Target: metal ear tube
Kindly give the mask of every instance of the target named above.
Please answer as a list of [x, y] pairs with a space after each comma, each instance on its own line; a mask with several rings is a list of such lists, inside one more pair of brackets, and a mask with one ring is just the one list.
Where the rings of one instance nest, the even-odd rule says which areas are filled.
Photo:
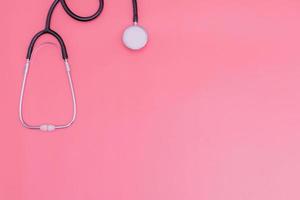
[[30, 69], [30, 61], [31, 60], [27, 59], [24, 70], [23, 80], [22, 83], [20, 99], [19, 104], [19, 118], [23, 127], [30, 129], [34, 129], [49, 132], [53, 131], [57, 129], [62, 129], [70, 127], [74, 122], [76, 118], [77, 111], [76, 106], [76, 100], [74, 88], [71, 73], [71, 68], [66, 58], [64, 61], [66, 72], [68, 77], [69, 87], [71, 92], [72, 98], [73, 112], [71, 120], [65, 124], [60, 125], [48, 124], [50, 123], [45, 124], [33, 125], [26, 122], [23, 116], [23, 103], [25, 92], [27, 80]]

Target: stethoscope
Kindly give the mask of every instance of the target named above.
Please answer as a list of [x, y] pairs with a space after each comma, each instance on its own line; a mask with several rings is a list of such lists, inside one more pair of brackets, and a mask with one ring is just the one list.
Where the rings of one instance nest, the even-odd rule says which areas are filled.
[[[104, 0], [99, 0], [99, 7], [95, 14], [87, 17], [83, 17], [79, 16], [72, 11], [66, 4], [65, 0], [54, 0], [48, 12], [45, 29], [35, 34], [31, 41], [27, 51], [26, 61], [21, 89], [20, 99], [19, 104], [19, 117], [22, 124], [25, 128], [38, 130], [51, 132], [57, 129], [62, 129], [70, 127], [74, 122], [76, 118], [77, 113], [76, 108], [77, 107], [75, 94], [71, 72], [70, 64], [68, 62], [68, 55], [67, 51], [66, 46], [62, 38], [58, 33], [51, 29], [51, 20], [53, 12], [59, 2], [68, 15], [74, 19], [83, 22], [87, 22], [93, 20], [99, 16], [102, 12], [104, 5]], [[56, 38], [59, 43], [63, 60], [65, 66], [72, 98], [73, 113], [70, 121], [64, 124], [50, 124], [50, 123], [35, 125], [30, 124], [25, 121], [23, 115], [23, 102], [27, 79], [29, 71], [31, 58], [36, 41], [44, 34], [48, 34]], [[138, 15], [137, 0], [132, 0], [133, 8], [133, 24], [125, 29], [122, 39], [125, 46], [132, 50], [138, 50], [144, 47], [147, 43], [148, 39], [148, 35], [145, 29], [138, 25]]]

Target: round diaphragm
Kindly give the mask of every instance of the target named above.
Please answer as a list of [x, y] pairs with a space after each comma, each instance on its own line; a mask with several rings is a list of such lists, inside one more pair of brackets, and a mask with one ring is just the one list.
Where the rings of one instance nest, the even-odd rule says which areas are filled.
[[123, 34], [123, 42], [126, 47], [132, 50], [137, 50], [141, 49], [146, 46], [146, 45], [148, 41], [148, 35], [145, 29], [142, 27], [136, 24], [133, 25], [126, 28]]

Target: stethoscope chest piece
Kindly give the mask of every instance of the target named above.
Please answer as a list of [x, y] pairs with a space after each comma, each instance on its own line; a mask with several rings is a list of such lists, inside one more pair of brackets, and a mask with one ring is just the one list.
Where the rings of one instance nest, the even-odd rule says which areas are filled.
[[141, 49], [146, 46], [146, 45], [148, 41], [148, 35], [145, 29], [142, 27], [136, 24], [133, 25], [126, 28], [123, 34], [123, 42], [126, 47], [132, 50], [137, 50]]

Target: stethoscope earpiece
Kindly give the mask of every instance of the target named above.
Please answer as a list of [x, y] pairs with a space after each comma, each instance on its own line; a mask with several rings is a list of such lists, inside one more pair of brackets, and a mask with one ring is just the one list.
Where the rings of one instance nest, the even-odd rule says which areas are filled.
[[146, 46], [146, 45], [148, 41], [148, 34], [146, 30], [142, 27], [135, 23], [135, 24], [128, 27], [124, 30], [123, 37], [122, 39], [125, 46], [130, 49], [133, 50], [139, 50]]

